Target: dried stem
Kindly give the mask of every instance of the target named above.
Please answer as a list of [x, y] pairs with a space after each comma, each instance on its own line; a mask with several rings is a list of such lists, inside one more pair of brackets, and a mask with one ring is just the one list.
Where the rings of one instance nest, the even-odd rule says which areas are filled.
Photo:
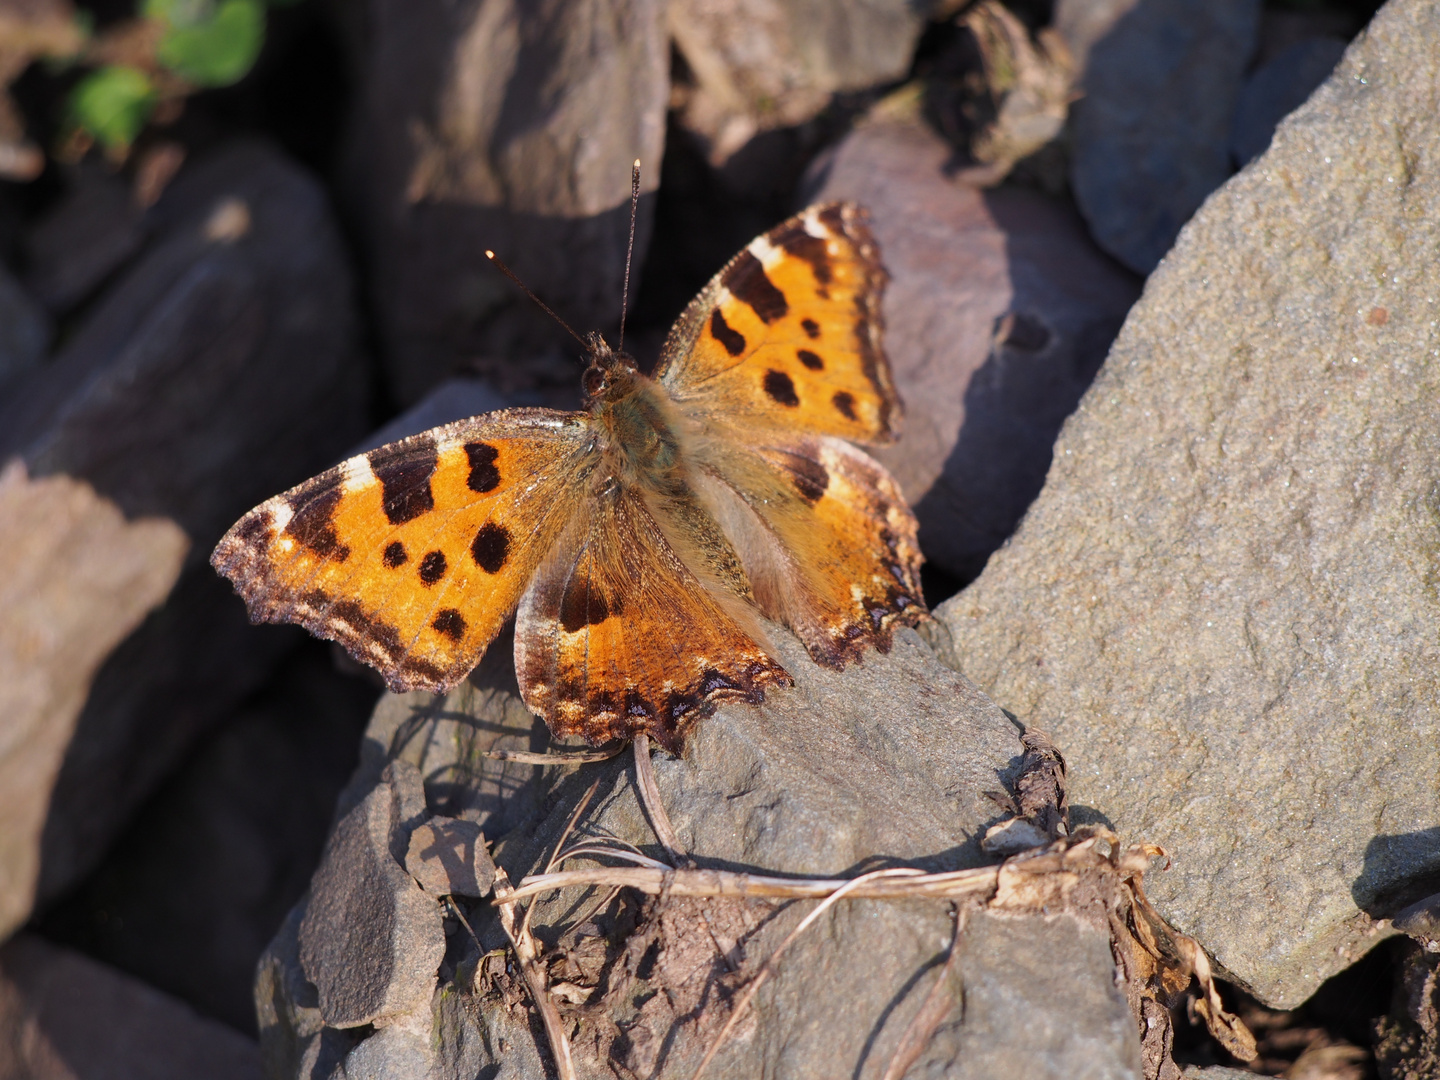
[[675, 866], [692, 866], [693, 862], [684, 854], [659, 794], [650, 757], [648, 735], [641, 733], [635, 736], [633, 741], [637, 786], [643, 804], [653, 829], [671, 864]]
[[545, 766], [594, 763], [608, 760], [618, 755], [624, 748], [623, 743], [611, 749], [595, 751], [579, 751], [572, 753], [540, 753], [525, 751], [498, 749], [484, 751], [483, 756], [493, 759], [515, 761], [519, 763]]
[[[599, 867], [527, 876], [513, 894], [517, 900], [548, 891], [570, 887], [599, 885], [629, 887], [654, 896], [667, 891], [671, 896], [800, 899], [826, 899], [843, 889], [847, 895], [869, 899], [903, 899], [925, 897], [947, 899], [990, 895], [995, 891], [1000, 867], [985, 867], [931, 874], [909, 869], [912, 876], [902, 880], [874, 881], [868, 879], [806, 879], [771, 877], [740, 872], [704, 869], [675, 870], [643, 866], [635, 867]], [[601, 854], [592, 849], [583, 854]]]
[[956, 996], [949, 991], [958, 965], [960, 938], [968, 919], [968, 906], [956, 905], [955, 926], [949, 953], [938, 979], [931, 988], [920, 1008], [907, 1027], [881, 1080], [900, 1080], [920, 1056], [938, 1028], [955, 1004]]
[[569, 1042], [550, 994], [545, 974], [539, 963], [533, 939], [526, 925], [517, 925], [515, 914], [515, 895], [505, 870], [497, 865], [494, 893], [501, 925], [510, 941], [532, 999], [541, 1017], [560, 1080], [577, 1080]]
[[762, 985], [773, 973], [780, 957], [796, 939], [826, 911], [846, 895], [857, 893], [865, 884], [886, 878], [915, 877], [923, 872], [910, 868], [892, 868], [873, 871], [847, 881], [813, 909], [786, 937], [767, 959], [739, 997], [726, 1023], [711, 1045], [691, 1080], [699, 1080]]

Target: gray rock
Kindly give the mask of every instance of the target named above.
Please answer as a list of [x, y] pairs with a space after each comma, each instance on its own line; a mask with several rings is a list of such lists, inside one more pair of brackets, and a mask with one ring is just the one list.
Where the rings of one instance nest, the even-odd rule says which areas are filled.
[[[959, 974], [964, 996], [963, 1014], [942, 1024], [912, 1075], [981, 1079], [1070, 1076], [1078, 1080], [1138, 1080], [1143, 1075], [1135, 1022], [1122, 992], [1116, 985], [1108, 932], [1072, 916], [1029, 915], [1017, 917], [979, 912], [972, 916], [966, 931]], [[1061, 1061], [1070, 1071], [1056, 1070]]]
[[86, 482], [130, 518], [166, 519], [190, 538], [189, 570], [180, 577], [165, 605], [110, 653], [91, 683], [86, 669], [65, 676], [84, 702], [44, 809], [39, 896], [53, 899], [89, 870], [129, 816], [196, 738], [259, 684], [296, 638], [283, 631], [253, 631], [239, 602], [203, 562], [214, 542], [243, 511], [328, 463], [362, 433], [366, 375], [357, 350], [357, 326], [345, 253], [318, 184], [268, 147], [242, 142], [190, 167], [175, 180], [150, 214], [150, 245], [89, 309], [81, 326], [50, 362], [8, 387], [0, 402], [0, 459], [19, 457], [34, 478], [66, 475]]
[[1186, 1066], [1182, 1071], [1185, 1080], [1252, 1080], [1256, 1074], [1250, 1071], [1218, 1066], [1201, 1067], [1191, 1066]]
[[343, 1069], [343, 1059], [358, 1040], [353, 1031], [326, 1027], [320, 1012], [316, 987], [305, 979], [299, 956], [299, 928], [305, 912], [303, 902], [292, 910], [261, 957], [255, 971], [254, 1000], [264, 1070], [267, 1077], [294, 1077], [306, 1080], [329, 1080]]
[[1173, 244], [1177, 233], [1208, 195], [1230, 176], [1230, 131], [1244, 72], [1255, 45], [1260, 5], [1258, 0], [1134, 0], [1096, 3], [1092, 0], [1058, 0], [1055, 22], [1083, 58], [1082, 97], [1073, 107], [1071, 185], [1078, 204], [1100, 246], [1139, 273], [1149, 273]]
[[63, 1078], [81, 1080], [181, 1080], [201, 1076], [224, 1080], [261, 1080], [260, 1056], [255, 1043], [220, 1023], [199, 1016], [182, 1003], [146, 985], [72, 951], [56, 947], [33, 935], [21, 934], [0, 948], [0, 1074], [9, 1077]]
[[1017, 533], [976, 583], [939, 611], [952, 636], [949, 658], [1006, 708], [1045, 727], [1067, 754], [1072, 802], [1110, 820], [1125, 837], [1165, 845], [1175, 865], [1146, 881], [1151, 900], [1177, 928], [1197, 938], [1236, 980], [1277, 1009], [1296, 1006], [1385, 932], [1373, 920], [1392, 915], [1439, 871], [1440, 685], [1429, 675], [1436, 659], [1436, 491], [1440, 489], [1440, 264], [1432, 257], [1440, 238], [1440, 110], [1413, 89], [1440, 81], [1440, 10], [1409, 0], [1387, 4], [1323, 88], [1279, 127], [1269, 151], [1207, 203], [1132, 313], [1096, 382], [1062, 433], [1046, 486]]
[[478, 898], [488, 895], [494, 883], [495, 869], [487, 853], [483, 834], [476, 823], [440, 816], [429, 819], [411, 833], [405, 864], [407, 871], [432, 896], [454, 895]]
[[429, 1003], [444, 946], [440, 909], [402, 868], [411, 833], [424, 813], [424, 796], [418, 773], [408, 762], [398, 761], [388, 766], [379, 784], [336, 827], [316, 872], [299, 933], [299, 956], [306, 978], [317, 988], [319, 1013], [328, 1026], [339, 1028], [386, 1024]]
[[902, 79], [909, 70], [929, 4], [897, 0], [756, 0], [678, 0], [669, 7], [669, 26], [693, 83], [678, 87], [678, 118], [683, 127], [700, 139], [712, 165], [721, 166], [760, 132], [804, 123], [822, 110], [837, 91], [854, 91]]
[[921, 523], [920, 541], [928, 559], [960, 577], [972, 578], [1011, 532], [1042, 485], [1056, 434], [1094, 375], [1138, 290], [1137, 281], [1094, 247], [1076, 215], [1041, 194], [1019, 189], [982, 190], [947, 177], [952, 151], [942, 139], [917, 121], [880, 121], [860, 127], [824, 162], [815, 198], [850, 198], [868, 207], [891, 282], [885, 296], [886, 347], [906, 409], [904, 434], [898, 444], [875, 453], [899, 480]]
[[[934, 869], [979, 865], [978, 837], [999, 815], [984, 791], [1005, 785], [1021, 751], [1012, 723], [966, 681], [941, 667], [916, 634], [905, 630], [892, 650], [842, 674], [815, 667], [792, 638], [778, 644], [798, 685], [758, 706], [725, 706], [697, 725], [683, 758], [655, 757], [658, 788], [682, 842], [703, 865], [762, 868], [788, 874], [849, 874], [887, 860], [908, 860]], [[424, 774], [430, 812], [461, 817], [500, 837], [493, 850], [513, 881], [544, 865], [572, 808], [593, 783], [598, 792], [578, 835], [609, 835], [658, 851], [628, 779], [629, 755], [597, 765], [542, 768], [486, 757], [488, 749], [545, 750], [549, 733], [519, 702], [507, 643], [498, 641], [472, 678], [444, 699], [424, 694], [383, 697], [371, 723], [356, 776], [340, 805], [374, 806], [391, 754]], [[949, 946], [952, 922], [944, 904], [842, 902], [793, 946], [708, 1075], [833, 1077], [882, 1068], [930, 986], [925, 971]], [[986, 1022], [972, 1030], [951, 1025], [926, 1058], [927, 1075], [1139, 1076], [1136, 1026], [1117, 990], [1106, 935], [1063, 918], [985, 922], [963, 968]], [[582, 1019], [572, 1039], [581, 1077], [612, 1076], [611, 1060], [645, 1076], [689, 1076], [722, 1022], [726, 957], [758, 964], [796, 924], [807, 907], [709, 903], [665, 906], [648, 939], [621, 935], [619, 949], [654, 958], [647, 976], [669, 991], [653, 996], [642, 981], [611, 1020]], [[534, 1077], [548, 1070], [549, 1050], [535, 1047], [526, 996], [505, 971], [482, 978], [476, 965], [504, 940], [489, 904], [466, 907], [476, 938], [456, 922], [429, 1019], [428, 1076]], [[369, 1038], [350, 1051], [344, 1068], [389, 1066], [418, 1048], [426, 1014], [420, 1010], [373, 1049]], [[559, 924], [572, 925], [586, 901], [568, 892], [544, 898], [535, 909], [535, 933], [553, 952]], [[310, 1075], [279, 1019], [295, 1010], [289, 1002], [268, 1008], [273, 1027], [262, 1026], [262, 1043], [292, 1054], [274, 1075]], [[266, 994], [289, 993], [295, 976], [261, 968]], [[1047, 1021], [1009, 1008], [1017, 1001], [1056, 1010]], [[267, 963], [284, 964], [287, 946], [278, 940]], [[1001, 1071], [976, 1073], [971, 1058]]]
[[39, 366], [43, 360], [50, 341], [51, 329], [47, 314], [20, 283], [4, 268], [0, 266], [0, 395], [5, 392], [4, 385]]
[[1277, 124], [1287, 115], [1302, 104], [1331, 73], [1345, 51], [1346, 43], [1336, 38], [1317, 37], [1298, 42], [1252, 73], [1242, 89], [1231, 134], [1231, 155], [1241, 168], [1266, 150]]
[[29, 479], [23, 463], [14, 460], [0, 472], [0, 748], [0, 936], [7, 935], [29, 917], [42, 869], [42, 840], [56, 782], [94, 674], [109, 653], [168, 595], [181, 571], [189, 541], [173, 522], [154, 518], [127, 522], [119, 508], [81, 481], [62, 476]]
[[542, 347], [574, 349], [567, 336], [485, 259], [491, 248], [577, 331], [613, 325], [619, 317], [628, 229], [631, 162], [641, 158], [643, 199], [636, 237], [637, 271], [646, 250], [663, 146], [669, 63], [663, 5], [656, 0], [610, 0], [597, 4], [572, 0], [538, 7], [509, 0], [426, 1], [374, 0], [342, 8], [352, 23], [353, 64], [362, 88], [349, 151], [355, 216], [367, 243], [388, 373], [401, 402], [409, 404], [456, 370], [510, 367], [500, 357], [531, 355]]

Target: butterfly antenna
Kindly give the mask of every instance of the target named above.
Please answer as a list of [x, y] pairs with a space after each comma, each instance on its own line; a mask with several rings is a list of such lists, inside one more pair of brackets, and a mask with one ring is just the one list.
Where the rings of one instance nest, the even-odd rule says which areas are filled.
[[497, 268], [523, 290], [529, 298], [533, 301], [584, 347], [589, 348], [585, 340], [518, 278], [516, 274], [497, 257], [493, 251], [486, 249], [485, 255]]
[[632, 166], [632, 182], [629, 231], [622, 297], [622, 307], [618, 340], [617, 352], [623, 352], [624, 331], [628, 304], [628, 291], [635, 234], [640, 181], [641, 162], [637, 157]]

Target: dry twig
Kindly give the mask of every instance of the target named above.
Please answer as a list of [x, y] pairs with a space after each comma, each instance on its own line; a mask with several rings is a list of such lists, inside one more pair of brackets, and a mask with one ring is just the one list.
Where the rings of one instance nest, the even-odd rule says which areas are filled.
[[578, 751], [571, 753], [559, 753], [553, 752], [539, 753], [526, 751], [495, 749], [484, 751], [483, 756], [492, 759], [514, 761], [518, 763], [545, 766], [595, 763], [608, 760], [618, 755], [625, 748], [623, 743], [611, 749], [595, 751]]
[[641, 733], [634, 736], [633, 743], [637, 786], [644, 807], [653, 829], [671, 864], [675, 866], [692, 866], [692, 861], [684, 854], [659, 794], [650, 757], [648, 735]]
[[526, 925], [517, 925], [515, 914], [516, 899], [507, 874], [497, 864], [494, 888], [495, 901], [502, 927], [510, 941], [531, 997], [540, 1015], [553, 1055], [560, 1080], [576, 1080], [570, 1045], [556, 1007], [550, 996], [545, 975], [539, 963], [534, 941]]

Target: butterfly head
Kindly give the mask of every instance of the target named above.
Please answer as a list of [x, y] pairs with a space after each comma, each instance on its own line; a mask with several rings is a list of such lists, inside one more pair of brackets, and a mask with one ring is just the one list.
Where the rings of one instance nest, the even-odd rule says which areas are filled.
[[586, 344], [589, 362], [582, 376], [582, 388], [587, 406], [628, 393], [637, 371], [637, 365], [629, 355], [612, 349], [598, 332], [593, 332], [587, 336]]

